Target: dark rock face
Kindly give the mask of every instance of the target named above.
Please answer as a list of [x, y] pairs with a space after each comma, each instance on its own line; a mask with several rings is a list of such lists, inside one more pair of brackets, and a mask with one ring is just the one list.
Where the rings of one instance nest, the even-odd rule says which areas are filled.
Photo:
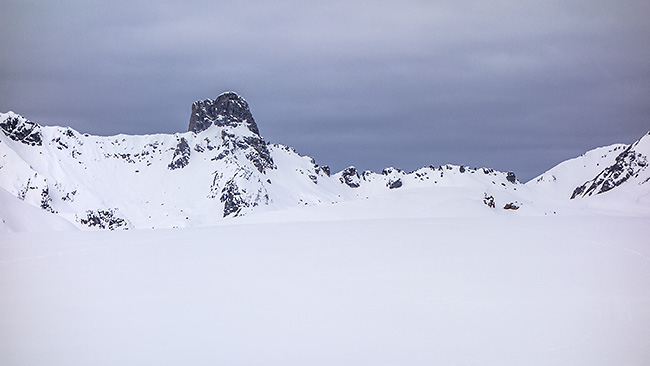
[[[574, 190], [570, 198], [573, 199], [580, 196], [585, 197], [594, 194], [601, 194], [621, 185], [630, 178], [636, 175], [641, 171], [647, 168], [648, 164], [648, 157], [633, 150], [638, 144], [640, 140], [630, 146], [617, 156], [614, 164], [606, 168], [602, 171], [593, 179], [586, 182]], [[649, 138], [647, 134], [644, 138]]]
[[231, 216], [236, 217], [241, 215], [244, 208], [259, 206], [260, 198], [262, 202], [268, 203], [268, 195], [264, 194], [261, 190], [257, 192], [257, 198], [246, 197], [247, 191], [239, 187], [234, 179], [230, 179], [225, 185], [221, 192], [220, 202], [224, 203], [223, 213], [223, 217]]
[[321, 166], [316, 166], [315, 170], [318, 175], [321, 171], [325, 174], [325, 175], [329, 177], [331, 173], [329, 166], [325, 165]]
[[507, 203], [503, 208], [503, 209], [508, 210], [518, 210], [520, 207], [517, 202], [510, 202], [512, 203]]
[[244, 148], [249, 150], [245, 155], [248, 160], [252, 162], [260, 173], [264, 173], [266, 169], [272, 169], [275, 167], [274, 162], [264, 140], [261, 138], [247, 136], [242, 139], [246, 146]]
[[381, 173], [381, 174], [386, 176], [393, 173], [403, 173], [403, 171], [401, 169], [390, 167], [386, 168], [384, 168]]
[[243, 198], [236, 183], [232, 179], [226, 183], [226, 184], [221, 193], [220, 201], [224, 204], [223, 217], [231, 216], [229, 215], [238, 216], [243, 207], [247, 207], [247, 202]]
[[484, 197], [483, 201], [485, 205], [486, 205], [490, 208], [494, 208], [496, 207], [495, 202], [495, 200], [493, 196], [489, 195], [486, 193], [484, 193]]
[[402, 187], [402, 182], [399, 178], [395, 180], [389, 180], [387, 183], [387, 187], [390, 189], [394, 189]]
[[[389, 167], [382, 170], [381, 174], [388, 177], [387, 184], [386, 182], [386, 187], [390, 189], [396, 189], [402, 187], [403, 183], [401, 178], [395, 176], [398, 174], [403, 174], [403, 171], [401, 169]], [[422, 176], [417, 173], [415, 174], [419, 179]]]
[[218, 158], [222, 159], [228, 156], [234, 156], [237, 151], [242, 151], [245, 158], [251, 162], [260, 173], [265, 173], [265, 169], [274, 169], [275, 165], [270, 152], [265, 141], [261, 137], [251, 136], [238, 136], [222, 131], [221, 133], [222, 145], [226, 149], [222, 152], [221, 152]]
[[45, 210], [55, 214], [58, 212], [51, 207], [52, 199], [49, 193], [49, 188], [47, 187], [41, 191], [41, 200], [40, 207]]
[[341, 174], [340, 181], [348, 186], [352, 188], [358, 188], [360, 185], [360, 177], [355, 167], [351, 166], [342, 171]]
[[22, 119], [15, 117], [9, 117], [0, 123], [0, 129], [10, 138], [15, 141], [18, 141], [31, 146], [42, 146], [42, 136], [40, 131], [40, 127], [38, 124]]
[[130, 227], [127, 221], [117, 216], [114, 210], [109, 209], [107, 210], [87, 210], [84, 217], [78, 219], [80, 223], [89, 227], [96, 227], [100, 229], [105, 229], [114, 230], [120, 228], [126, 230]]
[[507, 172], [506, 179], [509, 182], [516, 185], [517, 179], [514, 172]]
[[214, 101], [209, 99], [201, 101], [196, 101], [192, 106], [192, 112], [189, 124], [189, 131], [199, 133], [207, 129], [212, 125], [222, 126], [236, 127], [240, 125], [245, 125], [250, 131], [259, 136], [259, 131], [246, 101], [234, 92], [227, 92], [218, 96]]
[[[265, 169], [274, 169], [275, 165], [270, 152], [264, 139], [259, 135], [259, 131], [246, 101], [234, 92], [227, 92], [220, 95], [214, 100], [207, 99], [195, 102], [192, 106], [192, 114], [190, 118], [189, 131], [199, 133], [214, 125], [221, 127], [232, 127], [245, 126], [253, 135], [243, 135], [236, 134], [231, 130], [221, 130], [222, 145], [227, 149], [219, 154], [221, 159], [227, 156], [234, 156], [236, 151], [243, 151], [244, 157], [251, 162], [260, 173], [265, 173]], [[211, 149], [209, 144], [207, 149]], [[189, 162], [189, 152], [187, 158]], [[176, 162], [176, 153], [174, 159]]]
[[182, 168], [188, 165], [190, 161], [190, 157], [191, 151], [189, 144], [185, 138], [181, 138], [178, 143], [176, 148], [174, 154], [172, 161], [167, 167], [171, 170]]

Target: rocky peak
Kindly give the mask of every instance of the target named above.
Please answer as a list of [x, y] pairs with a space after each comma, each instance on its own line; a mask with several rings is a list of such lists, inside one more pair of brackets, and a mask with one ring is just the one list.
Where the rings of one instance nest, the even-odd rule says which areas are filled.
[[[220, 160], [228, 156], [234, 156], [241, 152], [242, 157], [251, 162], [260, 173], [265, 173], [265, 169], [274, 169], [275, 167], [272, 157], [263, 138], [259, 135], [259, 131], [248, 105], [244, 99], [234, 92], [224, 92], [214, 100], [208, 99], [193, 103], [189, 126], [189, 131], [199, 133], [206, 130], [213, 125], [221, 127], [220, 135], [224, 149], [216, 160]], [[184, 149], [188, 151], [189, 157], [189, 149]]]
[[[650, 162], [650, 131], [643, 136], [643, 137], [632, 144], [616, 157], [615, 163], [602, 171], [594, 178], [586, 182], [574, 190], [570, 198], [591, 196], [593, 194], [601, 194], [619, 186], [633, 177], [638, 178], [640, 173], [646, 170]], [[640, 183], [646, 183], [646, 180]]]
[[28, 145], [37, 146], [42, 145], [42, 137], [39, 124], [29, 121], [23, 117], [12, 112], [0, 116], [0, 130], [11, 139]]
[[345, 184], [351, 188], [356, 188], [360, 187], [360, 176], [355, 166], [350, 166], [342, 171], [339, 178], [340, 182]]
[[259, 136], [259, 130], [250, 111], [248, 104], [244, 99], [234, 92], [225, 92], [220, 95], [214, 100], [209, 99], [194, 102], [192, 106], [192, 111], [189, 124], [189, 131], [199, 133], [214, 125], [222, 127], [236, 127], [243, 125], [254, 134]]

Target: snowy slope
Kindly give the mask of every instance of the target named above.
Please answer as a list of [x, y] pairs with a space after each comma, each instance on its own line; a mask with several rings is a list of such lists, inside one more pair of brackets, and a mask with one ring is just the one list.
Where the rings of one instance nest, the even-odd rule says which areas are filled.
[[[223, 221], [214, 227], [110, 232], [20, 233], [0, 235], [0, 364], [9, 366], [106, 365], [259, 365], [476, 365], [489, 366], [550, 365], [603, 366], [648, 364], [650, 344], [650, 250], [647, 239], [647, 217], [571, 216], [557, 217], [494, 215], [480, 217], [347, 219], [345, 206], [329, 205], [341, 210], [308, 222], [291, 221], [251, 223], [258, 215]], [[309, 212], [314, 206], [293, 209]], [[367, 201], [349, 201], [361, 206]]]
[[0, 187], [0, 233], [15, 232], [59, 231], [78, 230], [72, 223], [57, 215], [54, 215], [38, 207], [26, 204], [5, 190]]
[[[543, 201], [547, 205], [551, 204], [564, 212], [588, 211], [593, 212], [607, 212], [611, 214], [626, 215], [631, 214], [650, 215], [650, 175], [650, 170], [646, 169], [650, 152], [650, 133], [629, 145], [617, 144], [591, 150], [579, 157], [565, 161], [524, 185], [528, 196], [534, 197], [537, 202]], [[567, 202], [568, 197], [571, 201]]]
[[594, 178], [586, 182], [574, 190], [571, 198], [584, 197], [608, 192], [624, 184], [627, 186], [640, 186], [644, 185], [650, 181], [650, 170], [647, 169], [649, 162], [648, 156], [650, 155], [650, 132], [629, 146], [615, 158], [615, 162], [608, 166]]
[[627, 145], [621, 144], [614, 144], [612, 145], [593, 149], [578, 157], [564, 161], [537, 177], [526, 183], [529, 188], [540, 194], [548, 196], [560, 197], [564, 199], [569, 199], [576, 187], [582, 184], [588, 179], [597, 175], [605, 168], [614, 163], [617, 156], [627, 148]]

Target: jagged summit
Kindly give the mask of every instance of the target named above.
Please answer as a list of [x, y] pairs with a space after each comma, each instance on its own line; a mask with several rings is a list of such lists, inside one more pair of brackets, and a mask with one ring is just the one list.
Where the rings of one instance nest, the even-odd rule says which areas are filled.
[[619, 186], [629, 180], [637, 180], [637, 185], [647, 184], [650, 179], [650, 175], [646, 172], [649, 162], [648, 156], [650, 155], [650, 131], [641, 138], [629, 146], [615, 158], [615, 162], [603, 170], [594, 178], [577, 187], [572, 193], [571, 198], [591, 196], [593, 194], [600, 194], [611, 190]]
[[259, 136], [259, 130], [250, 111], [248, 103], [243, 98], [233, 91], [229, 91], [223, 93], [213, 100], [209, 99], [193, 102], [188, 131], [199, 133], [214, 125], [222, 127], [236, 127], [243, 125], [256, 135]]
[[26, 119], [23, 117], [13, 112], [8, 112], [5, 119], [0, 122], [0, 129], [10, 138], [15, 141], [21, 142], [21, 143], [34, 146], [40, 146], [42, 143], [42, 138], [39, 125]]

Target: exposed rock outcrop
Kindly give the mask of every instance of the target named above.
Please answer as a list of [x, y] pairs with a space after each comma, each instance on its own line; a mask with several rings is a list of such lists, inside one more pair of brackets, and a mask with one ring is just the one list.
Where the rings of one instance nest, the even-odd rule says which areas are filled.
[[340, 182], [345, 184], [351, 188], [358, 188], [360, 185], [360, 177], [355, 167], [354, 166], [350, 166], [341, 172]]
[[237, 127], [241, 125], [246, 127], [254, 134], [259, 136], [259, 130], [250, 111], [248, 104], [244, 99], [234, 92], [225, 92], [220, 95], [214, 100], [209, 99], [194, 102], [192, 106], [192, 112], [189, 124], [189, 131], [199, 133], [214, 125], [222, 127]]
[[101, 229], [115, 230], [116, 229], [128, 230], [130, 226], [128, 221], [118, 215], [116, 211], [112, 209], [108, 209], [104, 210], [100, 209], [98, 210], [89, 210], [81, 217], [77, 217], [78, 222], [86, 226]]
[[260, 204], [268, 204], [269, 198], [262, 184], [257, 185], [257, 189], [252, 191], [239, 186], [235, 178], [233, 178], [227, 182], [221, 192], [220, 201], [224, 204], [223, 211], [223, 217], [233, 216], [232, 217], [240, 216], [244, 209], [258, 206]]
[[390, 189], [394, 189], [402, 187], [403, 184], [401, 179], [398, 178], [394, 180], [389, 180], [387, 183], [387, 187]]
[[0, 122], [0, 129], [10, 138], [15, 141], [18, 141], [31, 146], [42, 146], [42, 137], [39, 124], [26, 120], [24, 117], [16, 115], [11, 115], [4, 120]]
[[489, 207], [490, 208], [495, 208], [496, 206], [494, 197], [491, 195], [486, 194], [488, 193], [484, 193], [484, 196], [483, 203]]
[[517, 210], [520, 208], [520, 204], [517, 202], [509, 202], [511, 203], [506, 203], [503, 208], [503, 209], [508, 210]]
[[601, 171], [596, 177], [586, 182], [582, 185], [576, 188], [571, 195], [571, 199], [578, 197], [584, 197], [607, 192], [619, 186], [627, 181], [632, 177], [636, 177], [648, 167], [648, 151], [650, 147], [650, 131], [646, 135], [631, 145], [616, 157], [615, 163]]
[[171, 170], [182, 168], [188, 165], [190, 161], [190, 157], [191, 151], [189, 144], [185, 138], [180, 138], [180, 139], [174, 151], [172, 162], [167, 166]]
[[[266, 169], [273, 169], [275, 166], [266, 143], [260, 134], [247, 102], [235, 92], [227, 92], [218, 96], [215, 100], [207, 99], [193, 103], [189, 126], [189, 132], [200, 133], [214, 125], [222, 128], [220, 135], [225, 149], [221, 153], [222, 158], [229, 155], [234, 156], [237, 151], [242, 151], [246, 159], [250, 161], [260, 173], [264, 173]], [[242, 125], [246, 130], [238, 130]]]

